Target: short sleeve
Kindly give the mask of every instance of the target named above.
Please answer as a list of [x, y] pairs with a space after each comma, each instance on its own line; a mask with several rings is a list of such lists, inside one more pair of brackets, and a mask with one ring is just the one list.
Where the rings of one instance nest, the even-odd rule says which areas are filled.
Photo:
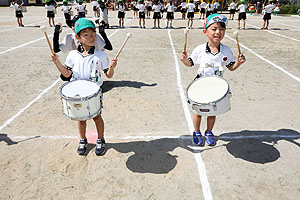
[[192, 53], [189, 57], [189, 61], [191, 62], [192, 66], [196, 64], [201, 64], [197, 62], [200, 58], [201, 60], [201, 46], [199, 46], [195, 48]]
[[223, 59], [224, 63], [225, 61], [225, 65], [228, 69], [230, 67], [235, 63], [236, 59], [233, 55], [233, 54], [229, 47], [225, 46], [224, 47], [224, 58], [226, 58], [226, 60]]
[[102, 63], [101, 61], [101, 70], [104, 71], [104, 72], [108, 70], [109, 66], [109, 60], [107, 56], [104, 52], [102, 52], [101, 59]]
[[66, 68], [72, 70], [74, 66], [74, 56], [75, 58], [74, 53], [75, 52], [77, 51], [71, 51], [68, 55], [66, 59], [64, 64]]

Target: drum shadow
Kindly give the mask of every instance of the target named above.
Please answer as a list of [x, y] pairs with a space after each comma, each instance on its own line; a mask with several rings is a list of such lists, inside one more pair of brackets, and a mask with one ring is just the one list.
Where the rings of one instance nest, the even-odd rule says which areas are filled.
[[119, 87], [129, 87], [141, 89], [143, 87], [152, 87], [157, 85], [156, 83], [148, 84], [142, 82], [134, 81], [104, 81], [102, 87], [102, 92], [104, 93], [114, 88]]
[[7, 143], [8, 147], [10, 145], [14, 145], [25, 141], [37, 138], [41, 137], [40, 136], [36, 136], [22, 140], [18, 141], [14, 141], [10, 138], [9, 138], [7, 134], [4, 134], [0, 133], [0, 142], [2, 142], [2, 141]]
[[300, 143], [299, 143], [294, 140], [300, 139], [300, 133], [294, 130], [288, 129], [281, 129], [277, 131], [252, 131], [246, 130], [239, 132], [234, 132], [221, 134], [219, 137], [215, 137], [219, 140], [228, 141], [230, 142], [224, 145], [229, 153], [233, 155], [235, 158], [239, 158], [250, 162], [263, 164], [276, 161], [280, 156], [280, 152], [276, 149], [275, 145], [276, 145], [278, 141], [283, 140], [290, 142], [300, 147]]
[[193, 152], [193, 150], [187, 146], [191, 144], [190, 140], [185, 140], [174, 138], [164, 138], [148, 141], [139, 141], [119, 143], [110, 143], [107, 145], [108, 149], [113, 149], [121, 153], [129, 153], [133, 152], [133, 155], [129, 156], [128, 160], [126, 161], [126, 165], [129, 170], [133, 172], [140, 173], [165, 174], [169, 172], [174, 169], [177, 163], [177, 155], [172, 155], [169, 153], [179, 147]]

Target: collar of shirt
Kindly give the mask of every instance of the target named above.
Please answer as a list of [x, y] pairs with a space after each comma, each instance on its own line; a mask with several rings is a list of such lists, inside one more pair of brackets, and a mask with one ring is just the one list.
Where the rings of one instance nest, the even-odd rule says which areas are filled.
[[206, 51], [205, 49], [206, 53], [210, 53], [214, 55], [218, 54], [220, 52], [221, 44], [220, 44], [218, 48], [218, 52], [214, 54], [215, 53], [212, 53], [210, 48], [208, 44], [208, 41], [206, 44]]
[[[80, 45], [79, 45], [77, 50], [82, 54], [84, 51], [84, 49], [81, 43]], [[95, 48], [95, 46], [93, 46], [89, 49], [88, 54], [91, 55], [89, 54], [94, 54]]]

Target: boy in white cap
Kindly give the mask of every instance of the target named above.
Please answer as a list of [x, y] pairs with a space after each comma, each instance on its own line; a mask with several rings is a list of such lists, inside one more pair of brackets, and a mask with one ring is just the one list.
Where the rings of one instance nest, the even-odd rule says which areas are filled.
[[[226, 17], [222, 15], [218, 14], [213, 14], [208, 16], [204, 25], [203, 34], [208, 37], [208, 42], [198, 46], [195, 48], [190, 56], [187, 55], [187, 52], [182, 52], [181, 60], [186, 66], [191, 67], [197, 64], [201, 65], [198, 70], [197, 79], [203, 76], [218, 75], [222, 76], [223, 66], [227, 67], [231, 71], [235, 70], [242, 64], [246, 61], [243, 54], [239, 54], [236, 61], [231, 50], [226, 46], [221, 43], [221, 41], [224, 37], [226, 28], [228, 21]], [[200, 128], [201, 120], [202, 116], [194, 113], [193, 120], [194, 129], [193, 136], [193, 140], [195, 145], [204, 146], [204, 140], [201, 135]], [[205, 132], [205, 139], [206, 143], [210, 146], [214, 146], [216, 143], [212, 130], [214, 126], [216, 120], [216, 116], [207, 116], [207, 128]]]
[[[100, 87], [104, 81], [101, 77], [101, 71], [103, 71], [107, 78], [111, 78], [114, 74], [114, 70], [117, 64], [117, 59], [112, 59], [109, 63], [107, 55], [103, 51], [95, 50], [96, 38], [96, 27], [93, 22], [84, 18], [81, 18], [75, 22], [75, 28], [76, 38], [80, 41], [81, 45], [79, 46], [78, 50], [74, 50], [70, 52], [65, 61], [64, 66], [60, 61], [56, 54], [50, 56], [52, 60], [62, 75], [67, 78], [69, 77], [73, 80], [88, 79], [96, 82]], [[97, 156], [105, 154], [104, 126], [104, 123], [100, 113], [99, 115], [93, 118], [97, 129], [98, 135], [95, 152]], [[77, 151], [79, 155], [84, 155], [87, 149], [86, 128], [86, 121], [78, 121], [78, 129], [80, 137], [79, 147], [78, 147]]]

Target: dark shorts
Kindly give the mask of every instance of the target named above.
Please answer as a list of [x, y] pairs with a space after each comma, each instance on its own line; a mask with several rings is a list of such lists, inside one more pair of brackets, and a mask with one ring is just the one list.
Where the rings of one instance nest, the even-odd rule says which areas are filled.
[[201, 8], [200, 13], [205, 13], [205, 8]]
[[235, 14], [236, 10], [234, 9], [230, 9], [230, 14]]
[[211, 12], [213, 11], [207, 11], [206, 14], [206, 18], [213, 13]]
[[22, 18], [23, 16], [22, 11], [16, 11], [15, 13], [17, 18]]
[[64, 13], [64, 16], [66, 20], [70, 20], [71, 18], [71, 17], [69, 13]]
[[139, 18], [140, 18], [144, 19], [145, 17], [145, 13], [143, 12], [139, 12]]
[[174, 13], [172, 12], [167, 12], [167, 17], [165, 18], [170, 19], [174, 19]]
[[194, 12], [188, 12], [187, 14], [187, 18], [194, 18]]
[[161, 19], [161, 13], [159, 12], [154, 12], [153, 17], [153, 19]]
[[118, 14], [118, 18], [125, 18], [125, 12], [123, 12], [119, 11]]
[[78, 15], [82, 17], [86, 17], [85, 14], [85, 12], [78, 12]]
[[55, 15], [54, 11], [47, 11], [47, 17], [50, 18], [48, 17], [54, 18], [55, 16]]
[[242, 20], [243, 18], [243, 20], [247, 19], [246, 16], [246, 12], [242, 12], [244, 13], [239, 13], [238, 20]]
[[271, 20], [271, 13], [266, 13], [263, 18], [263, 20]]
[[147, 6], [147, 11], [151, 11], [152, 10], [152, 6]]
[[93, 6], [93, 11], [98, 11], [97, 6]]
[[218, 11], [219, 10], [215, 9], [214, 8], [213, 13], [217, 13]]
[[185, 8], [181, 8], [181, 13], [186, 13], [187, 11], [187, 9]]
[[139, 11], [139, 9], [135, 7], [132, 9], [135, 11]]

